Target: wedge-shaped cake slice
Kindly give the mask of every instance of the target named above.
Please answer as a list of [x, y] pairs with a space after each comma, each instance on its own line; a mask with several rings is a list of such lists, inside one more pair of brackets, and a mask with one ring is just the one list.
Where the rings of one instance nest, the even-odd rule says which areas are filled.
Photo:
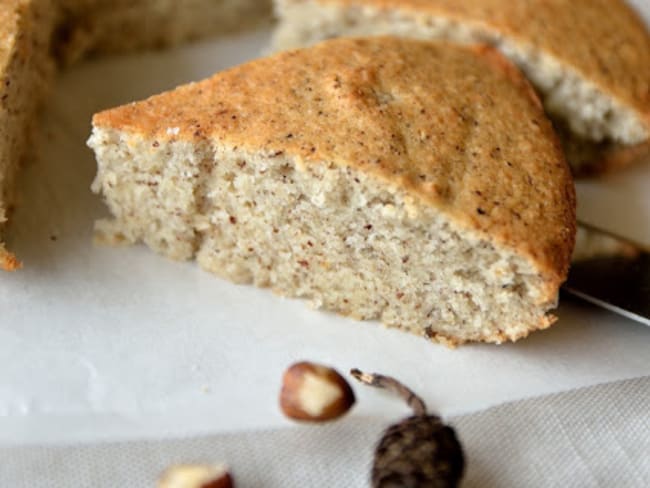
[[95, 151], [100, 168], [93, 189], [103, 195], [115, 219], [98, 223], [97, 230], [103, 240], [132, 243], [142, 241], [161, 254], [177, 259], [197, 258], [202, 267], [235, 282], [270, 287], [283, 295], [308, 298], [317, 306], [361, 319], [379, 319], [385, 324], [449, 343], [515, 340], [551, 324], [560, 286], [565, 278], [575, 235], [574, 187], [557, 139], [531, 87], [516, 69], [491, 48], [391, 38], [337, 39], [313, 47], [258, 60], [149, 99], [97, 114], [89, 144]]
[[577, 175], [601, 172], [650, 157], [650, 36], [643, 22], [623, 0], [274, 0], [281, 22], [275, 37], [276, 50], [307, 45], [330, 37], [387, 34], [430, 39], [448, 39], [465, 42], [485, 42], [497, 48], [522, 69], [542, 96], [545, 107], [561, 134], [569, 162]]

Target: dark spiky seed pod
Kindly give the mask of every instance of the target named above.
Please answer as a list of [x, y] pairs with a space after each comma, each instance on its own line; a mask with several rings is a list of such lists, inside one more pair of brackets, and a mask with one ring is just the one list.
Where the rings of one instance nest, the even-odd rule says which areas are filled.
[[439, 416], [427, 415], [425, 403], [410, 390], [394, 379], [386, 376], [366, 374], [352, 369], [351, 374], [361, 382], [394, 391], [404, 398], [414, 411], [415, 415], [389, 427], [384, 433], [375, 451], [372, 473], [372, 488], [450, 488], [457, 487], [463, 475], [464, 469], [464, 457], [462, 447], [453, 429], [443, 423]]

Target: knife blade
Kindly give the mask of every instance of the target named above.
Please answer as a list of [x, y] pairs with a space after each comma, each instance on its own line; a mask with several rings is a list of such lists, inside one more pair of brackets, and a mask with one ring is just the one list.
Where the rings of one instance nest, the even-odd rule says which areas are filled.
[[576, 246], [568, 279], [563, 286], [564, 292], [641, 323], [650, 326], [650, 254], [647, 247], [586, 224], [579, 224]]

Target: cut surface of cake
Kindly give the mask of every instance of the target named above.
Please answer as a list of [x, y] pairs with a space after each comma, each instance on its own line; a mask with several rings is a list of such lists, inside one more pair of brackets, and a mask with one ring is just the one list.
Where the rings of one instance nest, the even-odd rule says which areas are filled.
[[20, 266], [18, 259], [5, 248], [1, 234], [14, 202], [16, 177], [20, 163], [25, 159], [29, 134], [34, 124], [37, 110], [51, 83], [55, 64], [67, 64], [89, 55], [102, 54], [173, 45], [186, 40], [235, 30], [269, 17], [271, 0], [188, 0], [176, 1], [140, 0], [0, 0], [0, 269], [15, 270]]
[[568, 160], [575, 174], [582, 175], [607, 171], [650, 156], [650, 36], [643, 20], [622, 0], [299, 0], [275, 0], [280, 23], [274, 40], [276, 49], [294, 48], [338, 36], [395, 35], [431, 39], [447, 39], [463, 42], [483, 42], [494, 46], [521, 68], [540, 93], [546, 109], [561, 134]]
[[283, 295], [308, 299], [316, 306], [360, 319], [374, 319], [449, 344], [477, 341], [500, 342], [525, 337], [530, 331], [550, 326], [560, 284], [565, 280], [575, 235], [575, 193], [569, 170], [555, 135], [532, 88], [518, 70], [492, 48], [389, 38], [335, 39], [312, 47], [257, 60], [149, 99], [96, 114], [89, 143], [98, 158], [98, 173], [92, 189], [102, 194], [114, 218], [97, 224], [98, 239], [112, 243], [144, 243], [164, 256], [181, 260], [196, 258], [202, 267], [234, 282], [269, 287]]

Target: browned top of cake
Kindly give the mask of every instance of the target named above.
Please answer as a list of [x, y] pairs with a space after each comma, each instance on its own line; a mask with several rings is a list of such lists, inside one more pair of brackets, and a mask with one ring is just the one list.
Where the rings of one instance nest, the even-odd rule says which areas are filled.
[[532, 89], [516, 68], [491, 48], [389, 38], [335, 39], [307, 49], [282, 53], [225, 71], [199, 83], [193, 83], [164, 94], [95, 115], [93, 125], [121, 130], [132, 136], [150, 138], [153, 146], [162, 140], [209, 141], [269, 155], [281, 153], [293, 157], [298, 166], [324, 163], [352, 167], [385, 181], [389, 186], [407, 192], [414, 200], [441, 209], [465, 227], [528, 256], [555, 287], [566, 277], [575, 229], [575, 202], [573, 182], [555, 135]]

